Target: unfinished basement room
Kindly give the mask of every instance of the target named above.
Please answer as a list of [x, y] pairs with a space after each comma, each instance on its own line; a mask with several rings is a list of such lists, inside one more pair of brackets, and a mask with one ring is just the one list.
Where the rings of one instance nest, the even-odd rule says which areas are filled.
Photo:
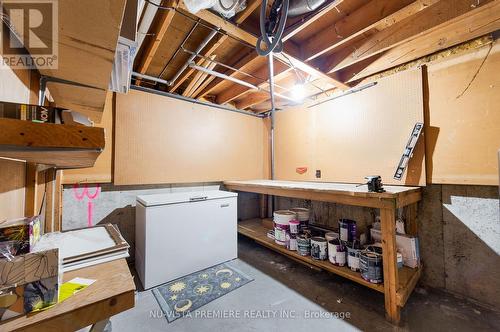
[[500, 332], [500, 0], [0, 0], [0, 331], [55, 332], [199, 332], [451, 331]]

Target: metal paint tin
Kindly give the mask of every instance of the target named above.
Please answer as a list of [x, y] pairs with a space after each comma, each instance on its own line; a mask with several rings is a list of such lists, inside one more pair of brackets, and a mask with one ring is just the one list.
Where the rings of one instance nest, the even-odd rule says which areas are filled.
[[309, 223], [309, 209], [305, 208], [293, 208], [289, 210], [295, 213], [296, 213], [297, 219], [300, 223], [300, 227], [301, 229], [304, 227], [308, 227]]
[[292, 234], [296, 234], [295, 235], [299, 233], [300, 223], [298, 220], [292, 220], [290, 221], [289, 222], [290, 233]]
[[356, 238], [357, 231], [356, 230], [356, 223], [354, 220], [346, 219], [339, 219], [339, 236], [341, 241], [348, 242], [353, 242]]
[[297, 242], [296, 235], [292, 234], [290, 234], [289, 237], [289, 241], [287, 243], [287, 249], [291, 250], [292, 251], [296, 251], [297, 249]]
[[327, 251], [327, 242], [325, 238], [321, 237], [312, 237], [311, 240], [311, 256], [313, 259], [320, 260], [325, 260], [328, 258]]
[[297, 241], [297, 249], [298, 253], [302, 256], [306, 256], [310, 255], [311, 246], [310, 241], [310, 237], [305, 234], [299, 234], [296, 239]]
[[359, 260], [359, 264], [362, 278], [372, 283], [383, 283], [383, 267], [382, 254], [372, 251], [370, 247], [360, 252]]
[[273, 217], [274, 225], [274, 231], [275, 241], [277, 244], [285, 246], [286, 244], [286, 234], [289, 230], [289, 221], [293, 219], [296, 216], [293, 212], [285, 210], [274, 211]]
[[340, 241], [339, 239], [335, 239], [328, 242], [328, 257], [330, 262], [335, 265], [340, 266], [344, 266], [346, 262], [346, 250], [344, 246]]
[[339, 239], [339, 233], [335, 232], [327, 232], [326, 234], [325, 232], [325, 237], [327, 241], [330, 241], [335, 239]]
[[361, 249], [361, 246], [358, 240], [353, 242], [346, 245], [347, 249], [347, 263], [349, 267], [350, 267], [352, 271], [359, 271], [359, 257]]

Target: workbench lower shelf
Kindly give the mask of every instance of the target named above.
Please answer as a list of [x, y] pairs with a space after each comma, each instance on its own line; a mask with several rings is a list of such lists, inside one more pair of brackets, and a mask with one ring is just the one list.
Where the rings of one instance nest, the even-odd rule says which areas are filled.
[[[353, 271], [347, 267], [340, 267], [332, 264], [328, 261], [313, 260], [310, 256], [305, 257], [298, 254], [297, 251], [291, 251], [282, 246], [277, 244], [271, 239], [267, 237], [268, 228], [263, 225], [263, 219], [251, 219], [238, 222], [238, 233], [247, 237], [268, 248], [285, 255], [294, 260], [314, 268], [318, 268], [344, 277], [362, 285], [383, 293], [384, 293], [384, 285], [371, 283], [363, 279], [359, 273]], [[396, 297], [398, 306], [403, 307], [417, 282], [420, 276], [422, 267], [420, 266], [415, 269], [404, 267], [398, 270], [399, 283]]]

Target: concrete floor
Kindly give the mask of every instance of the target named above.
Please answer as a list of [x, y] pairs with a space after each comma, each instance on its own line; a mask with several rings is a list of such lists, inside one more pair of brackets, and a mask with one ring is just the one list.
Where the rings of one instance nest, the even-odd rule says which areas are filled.
[[[342, 278], [325, 272], [317, 272], [258, 245], [243, 237], [239, 237], [239, 259], [232, 263], [238, 268], [256, 280], [208, 304], [192, 313], [191, 317], [183, 317], [169, 324], [161, 315], [161, 311], [151, 291], [138, 291], [135, 308], [120, 314], [112, 318], [113, 331], [234, 331], [347, 331], [358, 330], [381, 331], [391, 330], [404, 331], [500, 331], [500, 314], [477, 305], [442, 292], [417, 288], [402, 311], [402, 320], [400, 326], [396, 327], [385, 321], [384, 302], [383, 295]], [[202, 318], [203, 315], [224, 314], [240, 317], [214, 318]], [[340, 319], [333, 316], [332, 312], [349, 318]], [[268, 318], [276, 314], [276, 318]]]

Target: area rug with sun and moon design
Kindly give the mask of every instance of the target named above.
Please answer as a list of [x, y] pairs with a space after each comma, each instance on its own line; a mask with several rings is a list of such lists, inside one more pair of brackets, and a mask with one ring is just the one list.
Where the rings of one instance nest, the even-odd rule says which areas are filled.
[[152, 289], [152, 291], [162, 310], [168, 322], [171, 322], [234, 290], [254, 280], [226, 262], [213, 267], [197, 272], [164, 284]]

